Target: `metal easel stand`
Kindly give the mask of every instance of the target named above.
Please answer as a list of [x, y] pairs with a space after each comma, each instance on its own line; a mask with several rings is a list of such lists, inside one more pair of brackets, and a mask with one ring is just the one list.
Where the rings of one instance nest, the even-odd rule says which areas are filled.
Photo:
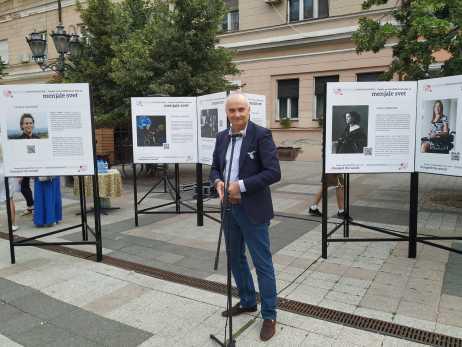
[[[401, 234], [397, 231], [365, 224], [353, 221], [350, 214], [350, 178], [348, 173], [344, 174], [344, 207], [345, 215], [342, 222], [330, 230], [328, 230], [328, 188], [326, 168], [326, 122], [323, 122], [322, 151], [322, 237], [321, 244], [322, 258], [327, 259], [328, 253], [328, 242], [377, 242], [400, 241], [409, 241], [410, 237]], [[386, 234], [394, 237], [382, 238], [350, 238], [350, 225], [362, 227], [366, 229]], [[343, 226], [343, 237], [332, 238], [331, 236], [335, 234]], [[414, 174], [411, 174], [411, 208], [413, 203], [412, 196], [412, 178]], [[410, 233], [411, 235], [413, 226], [411, 222], [412, 217], [409, 224]], [[409, 253], [411, 256], [411, 241], [409, 244]]]
[[[408, 236], [397, 230], [374, 226], [354, 221], [351, 217], [349, 208], [350, 184], [349, 174], [345, 174], [345, 216], [342, 223], [329, 231], [327, 229], [327, 213], [324, 213], [325, 208], [327, 212], [327, 182], [323, 188], [323, 219], [322, 242], [322, 257], [327, 259], [327, 248], [329, 242], [385, 242], [396, 241], [401, 242], [405, 241], [409, 242], [408, 251], [409, 258], [415, 258], [416, 254], [417, 217], [415, 209], [413, 209], [413, 205], [417, 202], [416, 192], [413, 188], [413, 184], [415, 180], [415, 173], [411, 173], [411, 180], [410, 207], [409, 232]], [[388, 235], [391, 237], [375, 238], [350, 238], [350, 226], [358, 226], [373, 231]], [[341, 226], [343, 226], [343, 237], [332, 238], [331, 236], [334, 235]], [[323, 181], [327, 181], [327, 174], [323, 173]]]
[[[93, 229], [88, 223], [86, 209], [84, 181], [82, 176], [78, 176], [79, 183], [81, 219], [81, 223], [42, 234], [27, 238], [17, 237], [13, 234], [12, 225], [12, 214], [10, 203], [10, 193], [9, 189], [8, 178], [6, 177], [4, 181], [6, 194], [7, 208], [7, 214], [10, 249], [11, 264], [16, 264], [15, 247], [34, 246], [66, 246], [70, 245], [74, 246], [79, 245], [96, 245], [96, 258], [98, 262], [102, 261], [102, 245], [101, 230], [100, 215], [98, 199], [94, 199], [95, 209], [95, 224]], [[37, 241], [45, 237], [68, 231], [74, 229], [81, 229], [82, 233], [82, 241], [59, 241], [53, 242]], [[94, 196], [98, 190], [96, 173], [93, 177], [93, 184]], [[95, 240], [93, 241], [88, 240], [88, 233], [92, 234]]]
[[441, 241], [462, 240], [462, 237], [458, 237], [450, 236], [446, 237], [442, 236], [436, 236], [428, 235], [418, 236], [417, 231], [418, 203], [418, 173], [414, 173], [414, 179], [411, 185], [411, 205], [410, 216], [411, 222], [413, 226], [412, 231], [410, 228], [410, 242], [412, 245], [410, 248], [409, 257], [415, 258], [417, 253], [417, 242], [459, 254], [462, 254], [462, 250], [450, 247], [433, 242], [436, 241]]
[[[152, 187], [138, 200], [136, 163], [133, 163], [134, 204], [135, 220], [135, 225], [139, 227], [139, 214], [169, 214], [192, 213], [196, 213], [196, 209], [188, 204], [183, 202], [180, 193], [180, 175], [179, 164], [175, 163], [175, 179], [173, 183], [168, 176], [168, 167], [165, 163], [162, 175], [159, 181]], [[165, 203], [141, 209], [139, 209], [139, 205], [162, 183], [164, 187], [164, 192], [159, 193], [168, 193], [173, 200]], [[157, 209], [175, 204], [175, 211], [154, 211]], [[191, 210], [181, 210], [181, 205], [190, 209]]]

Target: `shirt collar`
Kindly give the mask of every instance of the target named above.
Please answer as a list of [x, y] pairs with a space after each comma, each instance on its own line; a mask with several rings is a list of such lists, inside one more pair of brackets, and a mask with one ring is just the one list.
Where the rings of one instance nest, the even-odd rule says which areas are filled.
[[[247, 123], [245, 128], [242, 130], [238, 132], [243, 136], [241, 137], [244, 137], [246, 136], [247, 126], [248, 128], [248, 123]], [[230, 137], [233, 133], [232, 134], [232, 130], [233, 129], [229, 128], [228, 133]]]

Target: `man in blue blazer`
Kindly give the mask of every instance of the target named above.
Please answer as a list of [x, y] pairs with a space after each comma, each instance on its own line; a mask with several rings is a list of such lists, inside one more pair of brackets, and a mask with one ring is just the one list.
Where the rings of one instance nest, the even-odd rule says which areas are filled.
[[[270, 131], [249, 121], [250, 113], [250, 106], [246, 97], [242, 94], [231, 94], [226, 101], [226, 113], [232, 127], [217, 134], [210, 177], [216, 188], [222, 203], [224, 198], [225, 181], [229, 175], [229, 186], [228, 195], [231, 206], [231, 212], [228, 218], [228, 226], [224, 228], [226, 241], [230, 243], [232, 272], [239, 291], [240, 302], [231, 308], [232, 316], [247, 312], [255, 312], [257, 308], [255, 288], [245, 253], [245, 245], [247, 245], [256, 270], [261, 299], [261, 312], [264, 319], [260, 335], [261, 339], [265, 341], [271, 338], [275, 333], [277, 296], [274, 269], [272, 261], [268, 228], [271, 220], [274, 216], [270, 189], [270, 185], [280, 180], [281, 174], [276, 148]], [[234, 141], [234, 149], [232, 159], [231, 152]], [[229, 312], [225, 311], [222, 316], [227, 316]], [[231, 173], [228, 164], [231, 160]]]

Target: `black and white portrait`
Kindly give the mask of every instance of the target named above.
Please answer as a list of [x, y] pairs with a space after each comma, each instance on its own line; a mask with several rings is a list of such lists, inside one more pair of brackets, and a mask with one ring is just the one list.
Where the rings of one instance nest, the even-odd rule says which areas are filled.
[[354, 105], [350, 106], [333, 106], [332, 133], [332, 153], [354, 154], [363, 153], [364, 147], [367, 147], [368, 140], [367, 136], [368, 132], [368, 105]]
[[201, 137], [204, 138], [215, 138], [217, 133], [218, 133], [218, 109], [214, 108], [215, 109], [205, 109], [201, 111], [200, 119], [201, 125]]

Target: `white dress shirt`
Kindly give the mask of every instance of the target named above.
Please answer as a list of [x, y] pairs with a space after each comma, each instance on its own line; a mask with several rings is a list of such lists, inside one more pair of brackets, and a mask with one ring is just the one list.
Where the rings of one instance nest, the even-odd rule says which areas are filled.
[[[230, 182], [238, 181], [240, 189], [240, 192], [246, 192], [246, 189], [243, 180], [239, 178], [239, 162], [242, 143], [245, 136], [247, 127], [240, 132], [242, 136], [234, 138], [235, 140], [234, 150], [230, 176]], [[228, 164], [230, 160], [231, 154], [232, 144], [233, 138], [231, 138], [226, 153], [226, 161], [224, 173], [225, 184], [228, 177]], [[232, 132], [230, 128], [229, 133], [231, 137]]]

